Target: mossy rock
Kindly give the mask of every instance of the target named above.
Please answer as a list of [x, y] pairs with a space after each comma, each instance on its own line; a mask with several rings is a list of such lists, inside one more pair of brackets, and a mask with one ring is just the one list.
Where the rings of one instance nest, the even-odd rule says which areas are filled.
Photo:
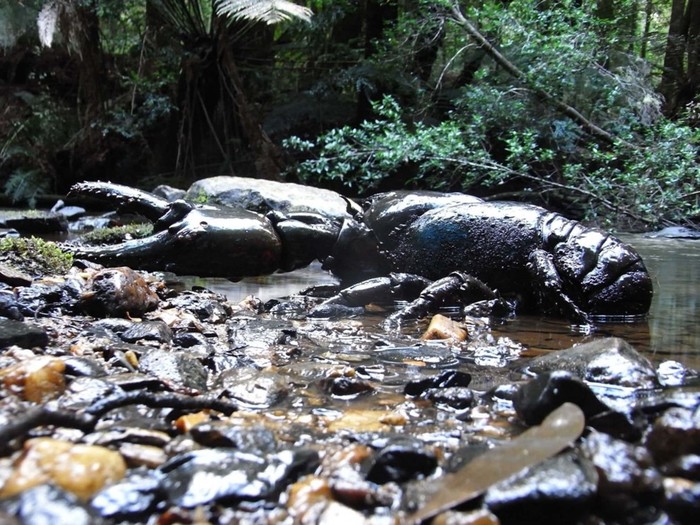
[[55, 243], [35, 237], [21, 237], [17, 238], [7, 237], [0, 240], [0, 262], [15, 268], [32, 276], [37, 277], [45, 275], [60, 275], [65, 273], [71, 268], [73, 261], [73, 256], [63, 250]]

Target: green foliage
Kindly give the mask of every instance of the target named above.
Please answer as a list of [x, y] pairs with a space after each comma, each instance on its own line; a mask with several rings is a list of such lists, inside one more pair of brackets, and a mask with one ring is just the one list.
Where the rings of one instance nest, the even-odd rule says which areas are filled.
[[60, 249], [57, 244], [34, 237], [26, 238], [11, 238], [7, 237], [0, 239], [0, 260], [17, 267], [30, 274], [39, 276], [47, 274], [56, 275], [63, 274], [71, 268], [73, 260], [72, 255]]
[[463, 139], [471, 134], [456, 120], [447, 120], [436, 125], [429, 125], [419, 121], [410, 123], [403, 119], [399, 105], [395, 100], [388, 96], [380, 103], [373, 104], [379, 119], [372, 121], [366, 121], [356, 128], [348, 126], [333, 130], [321, 136], [316, 143], [293, 137], [284, 142], [288, 148], [303, 152], [319, 147], [321, 153], [319, 157], [304, 161], [297, 166], [298, 174], [304, 182], [315, 184], [330, 180], [340, 182], [358, 193], [367, 193], [375, 190], [387, 176], [405, 171], [410, 173], [405, 182], [419, 182], [435, 189], [448, 189], [458, 185], [467, 188], [487, 178], [494, 180], [501, 174], [493, 169], [494, 165], [485, 155], [469, 156], [476, 145]]
[[[515, 79], [487, 57], [482, 59], [471, 82], [448, 91], [452, 110], [434, 120], [422, 117], [434, 111], [424, 98], [415, 99], [422, 105], [402, 106], [388, 97], [375, 106], [376, 120], [332, 130], [312, 142], [290, 137], [285, 145], [304, 155], [296, 170], [301, 179], [311, 183], [335, 180], [360, 193], [376, 190], [384, 181], [400, 179], [412, 186], [472, 191], [475, 187], [548, 194], [562, 202], [570, 202], [589, 219], [620, 227], [648, 227], [699, 215], [698, 201], [700, 144], [697, 129], [682, 121], [671, 122], [660, 115], [661, 100], [654, 92], [648, 64], [622, 51], [618, 45], [629, 45], [629, 27], [621, 28], [619, 19], [599, 20], [588, 5], [567, 1], [542, 9], [535, 0], [514, 0], [505, 7], [502, 2], [484, 3], [468, 12], [472, 20], [479, 20], [480, 28], [526, 76], [524, 82]], [[472, 46], [460, 29], [451, 26], [444, 49], [451, 51], [440, 58], [439, 82], [458, 77]], [[620, 139], [613, 145], [599, 143], [552, 104], [534, 95], [533, 86], [578, 109], [585, 117]]]
[[15, 202], [27, 202], [31, 207], [35, 206], [36, 197], [52, 190], [54, 182], [52, 170], [47, 161], [48, 152], [54, 151], [66, 145], [77, 129], [77, 122], [70, 109], [56, 99], [45, 94], [36, 95], [21, 90], [14, 95], [22, 101], [26, 109], [24, 119], [11, 121], [11, 131], [4, 143], [0, 145], [0, 170], [8, 173], [2, 190]]

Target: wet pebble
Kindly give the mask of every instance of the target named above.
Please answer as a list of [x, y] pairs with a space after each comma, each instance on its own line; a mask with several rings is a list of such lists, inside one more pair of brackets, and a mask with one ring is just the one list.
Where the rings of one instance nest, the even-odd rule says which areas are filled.
[[65, 371], [67, 375], [81, 377], [101, 377], [107, 375], [105, 367], [94, 359], [76, 356], [68, 356], [63, 359], [65, 366]]
[[137, 469], [132, 471], [122, 480], [98, 492], [91, 500], [91, 506], [98, 511], [100, 515], [106, 518], [126, 519], [135, 518], [154, 508], [160, 495], [160, 483], [163, 476], [158, 470], [145, 470]]
[[61, 359], [49, 356], [36, 356], [19, 362], [0, 370], [0, 379], [5, 389], [25, 400], [38, 403], [42, 403], [60, 396], [65, 391], [65, 364]]
[[661, 473], [667, 476], [676, 477], [680, 477], [696, 481], [700, 481], [700, 455], [696, 454], [685, 454], [677, 457], [662, 465], [660, 468]]
[[501, 525], [498, 517], [491, 512], [485, 509], [473, 510], [475, 511], [465, 512], [451, 511], [440, 514], [431, 521], [431, 525]]
[[252, 368], [236, 368], [224, 372], [217, 378], [216, 387], [226, 392], [228, 396], [250, 407], [272, 407], [288, 396], [289, 386], [285, 377], [274, 371], [262, 371]]
[[[33, 279], [31, 275], [21, 270], [3, 262], [0, 262], [0, 283], [4, 283], [11, 286], [30, 286]], [[7, 309], [12, 307], [9, 305], [0, 305], [0, 314], [7, 317], [14, 318], [6, 313]]]
[[426, 449], [422, 442], [408, 438], [399, 438], [388, 443], [373, 456], [365, 478], [370, 481], [381, 484], [392, 482], [401, 483], [431, 474], [437, 466], [437, 459], [434, 453]]
[[256, 501], [273, 497], [298, 477], [309, 473], [315, 469], [319, 461], [317, 452], [309, 450], [289, 450], [271, 455], [263, 456], [227, 449], [213, 448], [193, 451], [173, 458], [161, 467], [164, 477], [161, 486], [169, 501], [173, 504], [189, 508], [217, 501]]
[[209, 342], [206, 336], [200, 333], [186, 331], [188, 332], [179, 332], [173, 336], [173, 344], [174, 344], [183, 348], [191, 348], [197, 346], [209, 346]]
[[203, 291], [199, 293], [183, 293], [174, 298], [169, 301], [170, 306], [175, 307], [190, 313], [197, 319], [202, 322], [206, 322], [214, 324], [224, 323], [230, 316], [232, 312], [231, 306], [223, 296], [213, 293], [209, 293]]
[[106, 317], [139, 316], [156, 308], [159, 302], [159, 298], [146, 281], [140, 274], [127, 267], [106, 268], [97, 272], [90, 278], [85, 290], [79, 299], [79, 307], [88, 314], [97, 317]]
[[62, 489], [49, 484], [43, 484], [25, 491], [10, 499], [0, 502], [0, 507], [18, 518], [18, 523], [37, 525], [99, 525], [103, 523], [98, 514], [91, 508], [82, 502], [74, 495]]
[[207, 421], [196, 425], [190, 429], [190, 433], [196, 442], [206, 447], [230, 447], [245, 452], [260, 453], [271, 453], [277, 449], [277, 441], [273, 432], [268, 429], [261, 427], [233, 425], [225, 421]]
[[[18, 321], [23, 321], [25, 316], [21, 313], [20, 308], [12, 292], [8, 292], [0, 291], [0, 318], [4, 317], [11, 320]], [[0, 282], [3, 282], [2, 271], [2, 266], [0, 266]]]
[[163, 321], [144, 321], [139, 323], [135, 323], [119, 335], [126, 342], [135, 343], [142, 340], [153, 341], [160, 343], [168, 343], [172, 341], [173, 337], [171, 329]]
[[41, 327], [34, 324], [12, 319], [4, 319], [0, 318], [0, 348], [16, 345], [24, 348], [45, 347], [49, 341], [48, 333]]
[[645, 448], [622, 441], [600, 432], [591, 432], [583, 441], [581, 447], [582, 453], [595, 465], [599, 478], [599, 498], [607, 512], [614, 512], [616, 516], [621, 517], [652, 501], [660, 501], [662, 493], [662, 479], [659, 473], [654, 467], [652, 458]]
[[374, 391], [374, 387], [367, 381], [357, 377], [339, 376], [337, 377], [329, 377], [321, 379], [319, 383], [323, 391], [338, 399], [354, 399], [361, 395], [367, 394]]
[[422, 340], [443, 339], [449, 339], [455, 341], [465, 341], [468, 337], [468, 332], [465, 326], [441, 314], [437, 314], [432, 317], [428, 327], [421, 337]]
[[520, 419], [529, 425], [535, 425], [541, 423], [546, 416], [559, 406], [566, 402], [570, 402], [579, 406], [588, 418], [609, 410], [607, 406], [601, 402], [587, 385], [572, 373], [564, 370], [541, 373], [537, 378], [523, 384], [518, 390], [513, 400], [513, 405]]
[[404, 394], [411, 396], [418, 396], [429, 389], [436, 389], [452, 387], [468, 387], [471, 381], [471, 375], [464, 372], [451, 370], [422, 379], [409, 381], [404, 388]]
[[65, 393], [59, 401], [59, 405], [64, 408], [71, 409], [83, 409], [106, 397], [123, 391], [121, 388], [112, 382], [101, 378], [85, 377], [78, 377], [71, 381]]
[[120, 480], [126, 472], [126, 465], [120, 454], [104, 447], [76, 444], [49, 438], [35, 438], [25, 442], [24, 449], [16, 459], [13, 470], [0, 491], [0, 497], [10, 497], [36, 486], [49, 482], [68, 491], [85, 500], [108, 484]]
[[508, 523], [573, 523], [589, 509], [597, 491], [597, 476], [594, 468], [585, 460], [572, 453], [560, 455], [542, 462], [490, 487], [484, 497], [484, 504], [502, 520]]
[[467, 409], [475, 405], [476, 399], [474, 392], [470, 389], [466, 387], [450, 387], [446, 388], [431, 388], [424, 391], [420, 397], [433, 402], [438, 405], [444, 405], [459, 410]]
[[697, 519], [700, 514], [700, 483], [680, 478], [667, 478], [664, 480], [665, 508], [672, 516], [679, 518], [684, 523], [697, 523]]
[[692, 410], [679, 407], [673, 407], [664, 412], [661, 416], [657, 418], [646, 438], [646, 444], [656, 460], [662, 464], [682, 455], [691, 454], [700, 454], [700, 409]]
[[157, 378], [175, 392], [186, 393], [200, 393], [207, 391], [208, 372], [199, 360], [192, 357], [187, 353], [177, 351], [173, 352], [157, 349], [150, 349], [139, 360], [138, 368], [140, 372]]
[[665, 387], [680, 386], [686, 383], [691, 379], [694, 379], [698, 377], [697, 371], [688, 368], [678, 361], [672, 361], [668, 360], [659, 364], [657, 368], [657, 374], [661, 385]]

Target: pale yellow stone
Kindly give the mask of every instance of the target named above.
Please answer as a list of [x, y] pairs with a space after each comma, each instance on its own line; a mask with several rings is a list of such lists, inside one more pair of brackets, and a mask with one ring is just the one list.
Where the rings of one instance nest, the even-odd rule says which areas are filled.
[[10, 497], [40, 484], [50, 482], [72, 493], [85, 500], [107, 485], [123, 478], [127, 469], [125, 461], [120, 454], [102, 446], [75, 444], [50, 438], [35, 438], [26, 442], [22, 453], [15, 462], [13, 471], [0, 490], [0, 498]]
[[38, 356], [19, 362], [0, 371], [0, 377], [5, 388], [23, 399], [37, 403], [42, 403], [60, 396], [65, 390], [65, 381], [64, 376], [65, 364], [62, 360], [49, 356]]
[[426, 331], [422, 336], [422, 340], [443, 339], [448, 339], [456, 341], [463, 341], [467, 339], [468, 333], [465, 326], [441, 314], [435, 314], [432, 319]]

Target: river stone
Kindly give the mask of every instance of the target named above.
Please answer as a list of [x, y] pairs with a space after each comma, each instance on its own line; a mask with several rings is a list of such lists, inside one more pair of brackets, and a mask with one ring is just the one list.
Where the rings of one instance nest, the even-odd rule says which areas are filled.
[[651, 501], [660, 499], [662, 495], [662, 478], [653, 465], [652, 457], [644, 447], [634, 445], [599, 432], [592, 431], [583, 441], [581, 448], [583, 455], [591, 461], [597, 470], [599, 478], [598, 487], [598, 495], [606, 510], [622, 517], [633, 511], [642, 504], [647, 505]]
[[649, 361], [640, 354], [623, 339], [612, 337], [598, 339], [563, 350], [554, 352], [534, 358], [527, 367], [528, 371], [538, 374], [549, 371], [560, 370], [565, 370], [574, 374], [584, 381], [628, 387], [639, 388], [653, 388], [658, 386], [656, 371]]
[[651, 238], [681, 239], [700, 239], [700, 229], [694, 229], [682, 226], [670, 226], [658, 231], [646, 234], [645, 236]]
[[204, 202], [232, 206], [239, 206], [263, 214], [273, 211], [279, 211], [284, 213], [305, 212], [314, 212], [333, 219], [351, 218], [348, 212], [348, 200], [336, 192], [293, 183], [283, 183], [266, 180], [227, 176], [217, 176], [196, 181], [186, 192], [185, 199], [191, 202]]
[[472, 379], [471, 375], [465, 372], [450, 370], [429, 377], [418, 380], [412, 380], [407, 383], [404, 388], [404, 394], [411, 396], [418, 396], [429, 389], [435, 389], [453, 387], [468, 387]]
[[126, 472], [126, 464], [120, 454], [104, 447], [80, 444], [49, 438], [40, 437], [31, 439], [25, 442], [22, 455], [16, 458], [13, 470], [0, 491], [0, 498], [10, 497], [42, 484], [51, 483], [64, 489], [85, 500], [89, 498], [104, 487], [123, 478]]
[[153, 349], [146, 352], [139, 361], [138, 371], [157, 378], [175, 392], [194, 394], [205, 392], [207, 387], [208, 372], [199, 360], [184, 352], [173, 352], [157, 349]]
[[589, 509], [597, 490], [597, 476], [595, 470], [589, 462], [573, 453], [568, 453], [553, 457], [523, 471], [489, 488], [484, 497], [484, 505], [504, 521], [516, 523], [576, 523], [578, 518]]
[[684, 523], [697, 523], [698, 516], [700, 516], [700, 483], [696, 482], [691, 482], [681, 478], [668, 478], [664, 480], [665, 498], [665, 507], [671, 515], [680, 519]]
[[172, 504], [190, 508], [217, 501], [234, 502], [243, 500], [256, 501], [276, 496], [290, 482], [305, 474], [312, 472], [319, 464], [318, 453], [309, 449], [289, 450], [271, 455], [263, 456], [231, 450], [213, 448], [197, 450], [176, 456], [161, 467], [164, 477], [161, 487]]
[[91, 277], [85, 291], [80, 299], [79, 307], [87, 313], [96, 317], [123, 316], [139, 316], [156, 308], [159, 302], [158, 297], [141, 275], [128, 267], [119, 267], [100, 270]]
[[5, 227], [14, 229], [23, 234], [41, 234], [61, 232], [66, 232], [68, 229], [68, 222], [65, 216], [57, 213], [43, 212], [33, 210], [24, 214], [17, 214], [7, 217], [0, 221]]
[[248, 426], [233, 425], [226, 421], [205, 421], [194, 426], [190, 431], [192, 438], [198, 443], [207, 447], [219, 447], [234, 448], [243, 452], [249, 452], [258, 454], [271, 453], [277, 449], [277, 441], [273, 432], [263, 427], [258, 426], [254, 427]]
[[[44, 484], [25, 491], [13, 498], [0, 502], [0, 507], [15, 515], [20, 521], [16, 523], [39, 525], [100, 525], [104, 523], [93, 509], [81, 502], [75, 495], [49, 484]], [[5, 522], [0, 514], [0, 522], [9, 525], [13, 522]]]
[[[30, 286], [33, 280], [29, 274], [15, 267], [4, 262], [0, 262], [0, 282], [5, 283], [11, 286]], [[0, 312], [1, 315], [7, 316], [7, 314]]]
[[163, 198], [169, 202], [173, 202], [177, 200], [184, 199], [186, 192], [185, 190], [173, 187], [165, 184], [161, 184], [150, 192], [159, 197]]
[[646, 439], [646, 445], [659, 463], [663, 463], [686, 454], [700, 454], [700, 407], [694, 410], [678, 407], [673, 407], [664, 412], [655, 422]]
[[14, 345], [25, 348], [44, 347], [48, 344], [48, 335], [44, 329], [36, 325], [20, 321], [8, 319], [0, 319], [0, 348], [8, 347]]
[[696, 481], [700, 481], [700, 454], [686, 454], [678, 457], [662, 465], [660, 468], [661, 473], [668, 476], [680, 477]]
[[288, 395], [289, 391], [288, 379], [278, 373], [266, 371], [260, 371], [252, 367], [225, 370], [217, 379], [216, 386], [226, 391], [231, 398], [249, 407], [268, 408], [278, 403]]
[[159, 496], [160, 483], [163, 477], [162, 473], [157, 470], [138, 469], [133, 471], [122, 480], [98, 492], [91, 501], [91, 505], [105, 518], [124, 518], [135, 517], [154, 508]]
[[414, 439], [404, 438], [398, 438], [390, 442], [374, 455], [366, 476], [369, 481], [381, 484], [392, 482], [400, 483], [420, 477], [427, 476], [433, 472], [437, 466], [437, 458], [433, 453], [426, 450], [422, 442]]
[[520, 419], [530, 426], [539, 424], [550, 413], [565, 402], [571, 402], [580, 407], [587, 419], [608, 410], [608, 407], [599, 400], [588, 386], [571, 372], [561, 370], [542, 373], [536, 378], [522, 385], [517, 392], [513, 400], [513, 405]]
[[123, 340], [130, 343], [134, 343], [141, 340], [155, 341], [161, 343], [171, 343], [173, 336], [172, 331], [164, 321], [144, 321], [139, 323], [135, 323], [119, 335]]
[[449, 387], [445, 388], [431, 388], [426, 390], [421, 394], [421, 398], [428, 400], [438, 405], [444, 405], [459, 410], [470, 408], [475, 405], [476, 398], [473, 391], [466, 387]]

